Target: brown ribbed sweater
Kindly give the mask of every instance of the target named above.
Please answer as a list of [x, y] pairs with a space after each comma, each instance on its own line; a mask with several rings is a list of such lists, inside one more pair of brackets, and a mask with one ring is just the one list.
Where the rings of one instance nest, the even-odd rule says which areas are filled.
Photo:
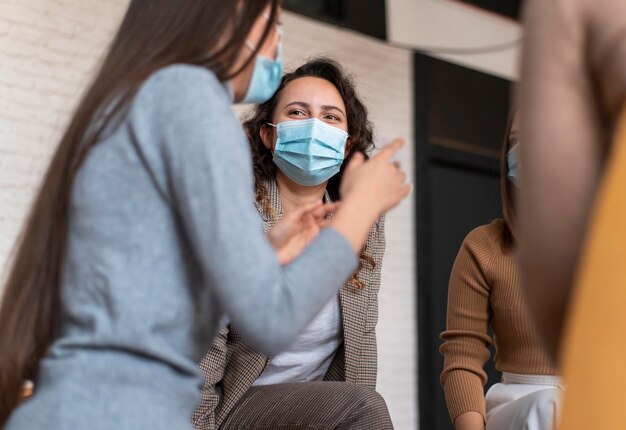
[[[491, 223], [474, 229], [464, 240], [453, 267], [449, 285], [447, 319], [447, 329], [441, 334], [442, 344], [439, 350], [444, 357], [444, 368], [440, 379], [444, 390], [450, 415], [453, 421], [462, 413], [476, 411], [486, 417], [485, 402], [483, 388], [488, 377], [482, 367], [490, 357], [489, 346], [493, 341], [496, 347], [495, 366], [499, 371], [523, 374], [555, 374], [556, 370], [550, 363], [533, 331], [522, 297], [519, 269], [513, 251], [503, 245], [504, 220], [496, 220]], [[489, 334], [490, 326], [495, 334], [494, 339]]]

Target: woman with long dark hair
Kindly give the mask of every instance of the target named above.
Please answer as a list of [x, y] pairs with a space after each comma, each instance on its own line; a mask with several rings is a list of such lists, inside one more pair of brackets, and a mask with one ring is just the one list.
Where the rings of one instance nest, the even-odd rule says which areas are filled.
[[[246, 428], [280, 428], [298, 423], [307, 423], [320, 428], [388, 429], [393, 427], [384, 400], [375, 391], [377, 371], [377, 348], [375, 328], [378, 318], [378, 296], [382, 263], [385, 246], [383, 217], [372, 226], [360, 255], [359, 267], [341, 289], [285, 350], [271, 358], [247, 346], [234, 323], [220, 331], [211, 349], [199, 363], [206, 376], [202, 403], [194, 414], [194, 425], [198, 430], [235, 429], [246, 423]], [[313, 58], [284, 76], [277, 92], [266, 102], [255, 106], [247, 115], [244, 124], [252, 149], [256, 191], [255, 205], [266, 230], [303, 203], [312, 200], [330, 202], [338, 200], [340, 185], [346, 163], [352, 154], [361, 153], [369, 154], [374, 149], [372, 126], [365, 106], [360, 99], [352, 80], [337, 62], [327, 58]], [[291, 139], [285, 127], [298, 130], [298, 140]], [[280, 406], [271, 414], [264, 413], [278, 401]], [[291, 157], [296, 152], [307, 156]]]
[[[76, 111], [53, 158], [21, 238], [5, 290], [0, 316], [0, 422], [6, 429], [189, 429], [191, 414], [200, 397], [201, 376], [195, 364], [225, 318], [233, 321], [250, 344], [270, 355], [279, 352], [325, 304], [358, 265], [356, 257], [374, 220], [409, 193], [402, 172], [389, 161], [401, 143], [396, 143], [368, 163], [358, 156], [348, 167], [341, 188], [342, 206], [296, 261], [283, 267], [274, 249], [292, 248], [293, 232], [308, 231], [326, 211], [318, 205], [304, 206], [267, 240], [253, 206], [253, 178], [248, 144], [230, 106], [233, 101], [261, 102], [270, 97], [280, 82], [281, 56], [278, 1], [158, 0], [132, 0], [119, 30], [94, 81]], [[35, 395], [16, 408], [22, 382], [28, 379], [35, 380]]]
[[[450, 278], [446, 330], [441, 335], [443, 342], [440, 350], [445, 359], [441, 380], [451, 418], [457, 430], [549, 430], [554, 428], [561, 389], [561, 382], [531, 323], [523, 297], [519, 267], [515, 253], [516, 239], [516, 214], [514, 197], [519, 185], [519, 150], [517, 116], [513, 114], [508, 122], [501, 155], [500, 180], [503, 217], [473, 230], [465, 239], [454, 264]], [[488, 377], [482, 367], [491, 356], [489, 348], [492, 343], [496, 345], [495, 367], [503, 373], [502, 382], [493, 385], [486, 394], [482, 391]]]

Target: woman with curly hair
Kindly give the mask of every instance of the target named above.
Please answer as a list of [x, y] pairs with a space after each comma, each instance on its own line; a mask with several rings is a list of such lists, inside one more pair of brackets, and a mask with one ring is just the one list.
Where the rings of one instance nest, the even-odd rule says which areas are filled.
[[[307, 423], [322, 428], [386, 429], [392, 426], [384, 400], [375, 392], [377, 361], [375, 326], [377, 322], [377, 295], [380, 285], [380, 272], [385, 244], [384, 219], [380, 218], [371, 229], [361, 254], [359, 267], [339, 292], [284, 351], [272, 357], [259, 353], [245, 343], [233, 324], [221, 331], [200, 364], [206, 378], [201, 405], [193, 415], [196, 429], [270, 428]], [[346, 160], [356, 153], [368, 154], [374, 148], [372, 128], [366, 108], [358, 97], [353, 82], [335, 61], [317, 57], [284, 76], [277, 92], [270, 100], [254, 107], [243, 124], [252, 147], [256, 195], [255, 204], [266, 230], [297, 206], [313, 201], [334, 202], [339, 199], [339, 188]]]

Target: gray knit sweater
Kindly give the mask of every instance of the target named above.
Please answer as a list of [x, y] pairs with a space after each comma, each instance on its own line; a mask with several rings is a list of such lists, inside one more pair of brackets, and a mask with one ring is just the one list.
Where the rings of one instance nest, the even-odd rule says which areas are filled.
[[35, 396], [16, 409], [7, 426], [7, 430], [105, 429], [191, 429], [190, 417], [200, 397], [201, 377], [195, 363], [210, 346], [219, 325], [225, 316], [236, 325], [252, 347], [267, 354], [276, 354], [319, 312], [356, 268], [357, 257], [344, 237], [331, 228], [325, 229], [309, 248], [293, 263], [282, 268], [265, 236], [254, 205], [253, 180], [249, 145], [233, 112], [228, 92], [210, 71], [200, 67], [176, 65], [158, 71], [144, 83], [121, 124], [91, 150], [74, 180], [70, 216], [70, 223], [62, 289], [62, 317], [59, 335], [41, 365]]

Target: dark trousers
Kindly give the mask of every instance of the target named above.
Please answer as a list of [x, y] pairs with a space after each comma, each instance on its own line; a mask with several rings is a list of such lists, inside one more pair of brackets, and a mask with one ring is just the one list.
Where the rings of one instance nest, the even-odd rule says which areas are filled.
[[369, 430], [381, 430], [394, 429], [385, 402], [377, 392], [364, 386], [342, 382], [305, 382], [252, 387], [228, 416], [219, 430], [243, 430], [247, 429], [262, 430], [345, 430], [350, 429]]

